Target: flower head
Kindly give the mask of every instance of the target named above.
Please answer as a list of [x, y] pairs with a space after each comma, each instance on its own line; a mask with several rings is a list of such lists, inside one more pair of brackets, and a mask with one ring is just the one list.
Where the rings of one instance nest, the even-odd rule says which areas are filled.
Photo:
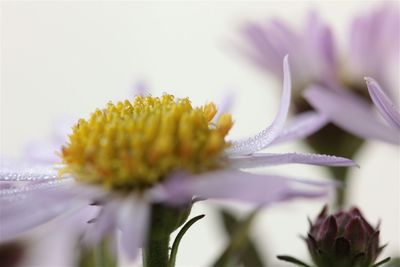
[[68, 144], [62, 147], [62, 159], [66, 166], [62, 171], [73, 174], [77, 180], [90, 183], [103, 184], [108, 187], [119, 188], [135, 187], [140, 188], [151, 186], [167, 177], [169, 173], [175, 170], [187, 171], [193, 173], [198, 173], [217, 168], [222, 163], [223, 151], [228, 145], [225, 138], [233, 124], [230, 114], [222, 114], [217, 123], [212, 126], [212, 121], [217, 111], [216, 107], [213, 102], [198, 108], [193, 108], [188, 98], [175, 100], [174, 96], [165, 94], [161, 98], [148, 96], [147, 97], [137, 96], [132, 103], [128, 100], [115, 104], [109, 103], [105, 109], [95, 111], [88, 120], [81, 119], [74, 127]]
[[[122, 248], [133, 259], [140, 248], [144, 246], [150, 225], [160, 222], [160, 209], [171, 211], [176, 221], [168, 226], [168, 231], [173, 231], [191, 204], [193, 197], [239, 200], [261, 205], [301, 197], [322, 197], [326, 192], [326, 183], [318, 183], [274, 175], [246, 173], [242, 169], [289, 163], [299, 163], [336, 166], [353, 166], [354, 162], [344, 158], [322, 155], [293, 153], [275, 154], [257, 152], [273, 144], [302, 137], [320, 128], [326, 121], [325, 117], [311, 112], [297, 119], [286, 129], [284, 124], [289, 109], [291, 86], [288, 58], [284, 59], [284, 86], [281, 107], [273, 123], [257, 135], [241, 141], [229, 141], [225, 138], [233, 124], [230, 115], [224, 113], [214, 120], [217, 109], [212, 102], [201, 107], [193, 107], [188, 99], [177, 99], [170, 95], [159, 97], [136, 97], [133, 102], [127, 101], [108, 105], [105, 109], [96, 111], [86, 120], [82, 119], [74, 126], [68, 143], [63, 146], [61, 154], [64, 163], [50, 166], [3, 162], [0, 174], [0, 183], [11, 184], [11, 187], [0, 187], [1, 240], [7, 240], [63, 214], [70, 214], [89, 207], [96, 207], [98, 214], [92, 219], [84, 222], [86, 231], [84, 240], [88, 244], [96, 244], [106, 236], [114, 235], [117, 230], [122, 231]], [[13, 186], [17, 180], [23, 186]], [[34, 209], [35, 213], [25, 213]], [[154, 214], [158, 218], [151, 221]]]

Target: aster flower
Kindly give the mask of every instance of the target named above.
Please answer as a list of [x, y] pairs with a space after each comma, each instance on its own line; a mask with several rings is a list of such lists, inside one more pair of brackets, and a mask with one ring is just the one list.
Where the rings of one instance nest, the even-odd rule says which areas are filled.
[[[398, 68], [399, 48], [399, 11], [398, 6], [386, 4], [375, 9], [368, 14], [355, 18], [350, 27], [347, 51], [339, 51], [338, 47], [331, 29], [315, 12], [310, 12], [304, 27], [299, 31], [295, 30], [280, 20], [274, 19], [265, 24], [257, 23], [246, 23], [243, 32], [248, 45], [239, 48], [243, 54], [263, 70], [280, 78], [280, 74], [277, 70], [277, 58], [288, 52], [292, 55], [293, 77], [295, 93], [294, 104], [294, 113], [299, 114], [311, 110], [315, 110], [327, 116], [331, 122], [315, 134], [305, 139], [308, 146], [318, 153], [339, 155], [353, 159], [364, 143], [365, 139], [375, 139], [397, 144], [398, 140], [394, 130], [377, 121], [366, 124], [362, 124], [372, 113], [370, 99], [363, 83], [363, 77], [367, 75], [376, 78], [379, 83], [386, 86], [386, 94], [392, 97], [396, 95], [394, 90], [389, 86], [391, 69]], [[342, 182], [344, 186], [338, 189], [336, 203], [339, 207], [343, 205], [346, 195], [344, 191], [348, 173], [348, 168], [337, 169], [328, 168], [333, 178]], [[350, 112], [355, 109], [361, 111], [357, 113]], [[335, 140], [335, 142], [326, 142], [326, 140]], [[332, 113], [338, 114], [333, 118]]]
[[370, 76], [374, 77], [389, 90], [389, 96], [395, 91], [389, 89], [390, 80], [388, 68], [392, 68], [398, 66], [399, 48], [399, 31], [400, 19], [398, 6], [386, 4], [378, 7], [368, 14], [358, 16], [351, 22], [347, 47], [346, 51], [338, 51], [337, 43], [331, 29], [314, 10], [309, 13], [303, 26], [300, 30], [293, 29], [283, 21], [275, 18], [266, 23], [250, 22], [245, 24], [242, 31], [247, 44], [239, 47], [239, 51], [258, 66], [269, 73], [281, 78], [281, 73], [279, 69], [280, 59], [286, 54], [290, 54], [292, 67], [294, 90], [302, 90], [311, 84], [323, 85], [333, 90], [345, 87], [356, 91], [363, 87], [362, 81], [364, 76]]
[[[284, 129], [284, 124], [289, 108], [291, 93], [291, 84], [288, 61], [285, 57], [284, 64], [284, 86], [280, 109], [271, 125], [260, 133], [245, 140], [229, 142], [224, 139], [233, 124], [230, 114], [223, 114], [213, 123], [217, 108], [212, 102], [194, 109], [188, 99], [176, 99], [169, 94], [159, 98], [138, 96], [133, 102], [127, 101], [110, 104], [102, 110], [97, 110], [87, 119], [80, 119], [73, 129], [68, 142], [61, 150], [62, 164], [56, 165], [35, 164], [3, 161], [0, 176], [1, 184], [13, 183], [11, 188], [0, 190], [0, 208], [1, 240], [8, 240], [57, 217], [59, 219], [92, 205], [99, 209], [98, 215], [89, 221], [84, 237], [85, 244], [97, 244], [103, 240], [114, 236], [117, 229], [122, 231], [121, 246], [131, 259], [135, 258], [140, 247], [145, 249], [147, 258], [161, 258], [161, 262], [152, 264], [164, 264], [168, 256], [169, 234], [185, 221], [189, 213], [193, 197], [238, 200], [262, 205], [302, 197], [310, 198], [323, 196], [326, 192], [326, 184], [273, 175], [244, 172], [239, 169], [290, 163], [300, 163], [337, 166], [353, 166], [354, 162], [344, 158], [322, 155], [290, 153], [282, 154], [256, 153], [270, 145], [300, 137], [320, 127], [327, 119], [312, 113], [298, 118], [288, 129]], [[167, 255], [159, 255], [161, 245]], [[156, 246], [152, 247], [153, 242], [158, 242]], [[15, 182], [23, 184], [16, 187]]]
[[[287, 53], [294, 55], [292, 59], [294, 82], [294, 88], [298, 90], [309, 89], [304, 93], [310, 105], [322, 113], [331, 114], [330, 110], [334, 106], [337, 112], [348, 118], [347, 123], [331, 118], [339, 127], [347, 130], [349, 123], [356, 125], [358, 116], [352, 114], [350, 106], [358, 106], [365, 110], [364, 118], [371, 113], [365, 100], [369, 101], [363, 82], [363, 76], [375, 77], [379, 83], [385, 85], [387, 95], [394, 97], [395, 91], [389, 85], [388, 68], [397, 67], [400, 49], [399, 45], [400, 19], [398, 6], [382, 5], [368, 14], [356, 17], [351, 24], [349, 35], [348, 50], [344, 52], [346, 59], [341, 61], [339, 51], [337, 51], [334, 37], [330, 28], [314, 11], [310, 13], [302, 31], [296, 32], [281, 21], [275, 19], [264, 25], [253, 23], [246, 24], [243, 31], [250, 46], [247, 50], [242, 50], [250, 59], [269, 72], [279, 77], [281, 73], [277, 72], [277, 59]], [[356, 135], [365, 138], [372, 138], [389, 142], [397, 142], [397, 138], [383, 130], [377, 131], [372, 129], [386, 127], [376, 123], [370, 130], [360, 134], [365, 127], [361, 127]], [[301, 112], [310, 108], [300, 99], [295, 99], [296, 112]], [[322, 103], [321, 98], [329, 100]]]

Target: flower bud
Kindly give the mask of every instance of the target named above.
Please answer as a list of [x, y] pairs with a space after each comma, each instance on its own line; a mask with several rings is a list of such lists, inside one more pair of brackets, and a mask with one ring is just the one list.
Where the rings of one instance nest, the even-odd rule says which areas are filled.
[[328, 215], [326, 205], [314, 221], [310, 223], [309, 236], [305, 239], [310, 253], [315, 264], [319, 267], [337, 266], [348, 267], [369, 267], [373, 265], [382, 250], [384, 246], [379, 246], [379, 229], [372, 227], [366, 220], [357, 208], [353, 208], [346, 212], [340, 211], [332, 215]]

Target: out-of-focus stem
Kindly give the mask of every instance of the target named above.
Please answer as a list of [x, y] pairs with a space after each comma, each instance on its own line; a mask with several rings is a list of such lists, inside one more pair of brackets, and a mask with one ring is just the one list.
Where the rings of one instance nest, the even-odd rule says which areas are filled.
[[168, 235], [164, 235], [160, 236], [150, 235], [149, 241], [147, 246], [148, 247], [143, 250], [143, 266], [146, 267], [154, 267], [167, 266], [169, 257], [169, 233]]

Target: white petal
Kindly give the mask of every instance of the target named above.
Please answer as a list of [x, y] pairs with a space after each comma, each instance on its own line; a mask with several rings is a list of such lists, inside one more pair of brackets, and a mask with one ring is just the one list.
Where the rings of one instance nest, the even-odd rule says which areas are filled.
[[136, 258], [139, 250], [143, 245], [146, 237], [149, 224], [150, 211], [150, 207], [148, 203], [141, 199], [136, 196], [131, 196], [125, 199], [120, 211], [118, 225], [122, 232], [121, 240], [123, 248], [127, 254], [128, 257], [132, 260]]
[[289, 65], [288, 60], [288, 56], [284, 57], [283, 68], [284, 75], [283, 84], [283, 89], [281, 101], [279, 110], [274, 120], [271, 125], [258, 134], [254, 136], [244, 140], [240, 141], [234, 141], [231, 148], [227, 150], [227, 153], [231, 155], [243, 155], [250, 154], [256, 152], [265, 148], [273, 142], [281, 133], [283, 129], [286, 118], [289, 110], [291, 95], [291, 79]]
[[308, 164], [312, 165], [329, 166], [356, 166], [356, 164], [351, 160], [341, 157], [332, 156], [326, 155], [315, 154], [299, 153], [285, 153], [281, 154], [269, 153], [256, 153], [249, 156], [232, 157], [228, 159], [232, 167], [239, 168], [252, 168], [269, 166], [285, 164], [294, 163]]

